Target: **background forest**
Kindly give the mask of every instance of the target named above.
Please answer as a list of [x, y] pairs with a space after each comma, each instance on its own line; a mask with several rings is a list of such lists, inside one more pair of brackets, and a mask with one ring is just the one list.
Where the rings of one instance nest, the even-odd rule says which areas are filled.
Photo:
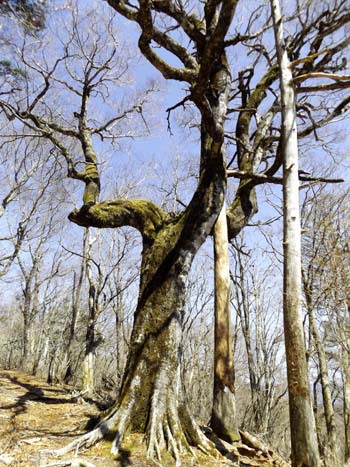
[[[195, 2], [155, 2], [153, 46], [158, 58], [144, 48], [138, 36], [147, 29], [141, 15], [132, 16], [138, 7], [128, 2], [81, 1], [10, 1], [0, 2], [0, 227], [0, 368], [17, 369], [45, 378], [50, 384], [65, 383], [78, 388], [85, 397], [99, 400], [104, 407], [111, 406], [120, 393], [129, 354], [133, 354], [133, 324], [146, 278], [144, 253], [150, 241], [146, 225], [141, 238], [138, 219], [109, 226], [80, 220], [82, 205], [93, 209], [97, 200], [131, 200], [135, 205], [147, 199], [166, 213], [173, 226], [189, 207], [203, 168], [203, 128], [212, 135], [198, 88], [191, 101], [187, 78], [170, 76], [170, 71], [179, 69], [180, 58], [190, 70], [200, 51], [187, 44], [185, 34], [196, 42], [204, 27], [194, 22], [204, 8]], [[210, 104], [215, 118], [224, 126], [223, 142], [228, 176], [226, 198], [229, 213], [241, 202], [240, 212], [229, 225], [230, 306], [237, 427], [258, 436], [286, 458], [291, 455], [286, 364], [283, 330], [283, 240], [281, 166], [278, 159], [281, 130], [281, 105], [272, 22], [269, 2], [240, 2], [225, 40], [230, 79], [224, 124], [219, 113], [222, 88], [221, 61], [210, 69], [202, 82], [210, 82]], [[350, 460], [350, 243], [349, 142], [350, 73], [348, 64], [350, 36], [350, 2], [342, 0], [312, 1], [283, 2], [286, 42], [298, 90], [296, 104], [299, 143], [302, 244], [302, 309], [307, 362], [319, 452], [329, 465], [343, 465]], [[191, 413], [200, 425], [209, 425], [213, 402], [214, 326], [214, 261], [212, 227], [208, 229], [185, 281], [180, 343], [180, 376]], [[185, 10], [181, 20], [168, 5]], [[123, 217], [134, 209], [132, 204], [123, 206]], [[206, 2], [217, 7], [223, 2]]]

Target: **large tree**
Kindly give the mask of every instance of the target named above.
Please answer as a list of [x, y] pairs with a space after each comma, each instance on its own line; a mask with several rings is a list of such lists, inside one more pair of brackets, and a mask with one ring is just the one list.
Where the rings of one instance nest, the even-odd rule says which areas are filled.
[[[198, 183], [191, 200], [182, 212], [170, 213], [148, 200], [122, 199], [103, 201], [99, 200], [101, 183], [98, 156], [94, 136], [110, 133], [114, 124], [134, 109], [141, 113], [139, 104], [99, 125], [87, 115], [90, 98], [98, 96], [114, 65], [115, 53], [103, 39], [104, 57], [95, 46], [81, 54], [82, 75], [76, 75], [70, 65], [75, 56], [69, 52], [79, 30], [75, 28], [63, 55], [45, 68], [33, 65], [31, 69], [41, 75], [42, 83], [28, 100], [17, 100], [11, 96], [0, 104], [7, 118], [15, 118], [52, 142], [67, 162], [68, 176], [85, 184], [82, 207], [71, 212], [68, 219], [83, 227], [110, 228], [132, 226], [140, 232], [143, 244], [139, 298], [134, 320], [129, 353], [119, 399], [114, 407], [92, 432], [81, 437], [74, 445], [89, 446], [111, 432], [114, 436], [112, 452], [117, 453], [126, 430], [145, 431], [149, 458], [160, 457], [162, 448], [167, 447], [177, 459], [183, 450], [195, 445], [208, 452], [213, 449], [190, 415], [182, 389], [179, 368], [179, 361], [186, 280], [194, 257], [206, 238], [211, 234], [225, 199], [227, 174], [240, 179], [231, 203], [226, 211], [228, 239], [234, 238], [257, 211], [255, 186], [267, 182], [281, 184], [281, 178], [274, 176], [282, 164], [277, 54], [272, 46], [269, 14], [265, 4], [258, 5], [244, 25], [238, 19], [243, 3], [236, 0], [210, 0], [195, 5], [167, 0], [141, 0], [137, 3], [109, 0], [109, 4], [121, 15], [138, 25], [141, 32], [138, 43], [141, 52], [164, 77], [184, 83], [187, 90], [184, 98], [169, 110], [188, 105], [195, 109], [195, 127], [199, 129]], [[300, 96], [298, 105], [307, 114], [300, 136], [308, 136], [348, 109], [350, 98], [346, 96], [324, 109], [313, 104], [321, 99], [315, 97], [308, 103], [308, 92], [349, 86], [349, 79], [334, 74], [346, 65], [340, 58], [343, 50], [350, 41], [338, 32], [350, 19], [350, 9], [346, 2], [334, 0], [331, 7], [319, 5], [312, 10], [308, 3], [296, 2], [296, 10], [288, 21], [294, 33], [288, 40], [288, 52], [292, 60], [294, 77]], [[74, 93], [74, 119], [64, 118], [51, 107], [43, 105], [51, 91], [50, 85], [63, 82], [54, 77], [62, 63], [66, 63], [70, 78], [65, 84], [66, 89]], [[301, 86], [306, 79], [323, 77], [331, 71], [334, 82], [329, 85]], [[234, 144], [235, 151], [231, 163], [235, 170], [226, 171], [225, 138]], [[74, 154], [77, 146], [84, 159], [83, 165]], [[248, 49], [247, 63], [236, 58], [245, 54]], [[79, 42], [82, 47], [89, 47], [88, 39]], [[75, 140], [74, 148], [66, 143]], [[77, 76], [77, 83], [70, 82]]]
[[281, 149], [283, 160], [283, 254], [284, 259], [283, 278], [283, 301], [284, 329], [289, 397], [292, 457], [292, 465], [296, 467], [302, 465], [310, 467], [318, 467], [320, 463], [315, 424], [310, 393], [304, 336], [301, 297], [301, 230], [299, 204], [299, 182], [298, 178], [299, 162], [297, 128], [297, 117], [295, 91], [291, 66], [284, 40], [283, 23], [279, 0], [271, 0], [271, 5], [280, 78], [281, 98]]

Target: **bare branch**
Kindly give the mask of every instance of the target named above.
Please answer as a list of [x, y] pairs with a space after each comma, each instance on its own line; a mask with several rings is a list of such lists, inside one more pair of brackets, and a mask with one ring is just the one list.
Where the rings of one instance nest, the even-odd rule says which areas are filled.
[[323, 78], [330, 79], [336, 81], [342, 81], [340, 82], [346, 81], [348, 85], [350, 82], [350, 75], [339, 75], [331, 73], [319, 72], [311, 72], [305, 74], [296, 76], [293, 80], [296, 84], [300, 83], [308, 79], [319, 78]]
[[[269, 176], [264, 174], [258, 173], [249, 173], [244, 171], [234, 170], [227, 170], [227, 176], [230, 177], [237, 178], [243, 180], [252, 180], [258, 183], [256, 184], [267, 183], [278, 184], [283, 185], [283, 178], [281, 177]], [[316, 177], [304, 175], [299, 174], [299, 180], [302, 181], [312, 182], [329, 183], [342, 183], [346, 180], [339, 178], [332, 178]]]

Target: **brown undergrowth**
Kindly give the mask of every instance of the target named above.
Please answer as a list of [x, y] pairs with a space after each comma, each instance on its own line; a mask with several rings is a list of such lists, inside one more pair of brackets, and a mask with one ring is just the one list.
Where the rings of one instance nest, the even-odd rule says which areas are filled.
[[[106, 440], [85, 451], [78, 451], [60, 458], [53, 457], [51, 451], [62, 448], [83, 433], [88, 422], [100, 413], [94, 404], [76, 398], [70, 386], [51, 386], [38, 378], [16, 371], [8, 371], [0, 370], [0, 466], [7, 465], [14, 467], [52, 467], [57, 466], [88, 467], [122, 467], [133, 466], [138, 467], [155, 466], [147, 458], [146, 447], [141, 434], [132, 434], [126, 437], [118, 459], [110, 459], [110, 443]], [[247, 434], [242, 434], [242, 443], [238, 443], [233, 446], [214, 438], [209, 433], [209, 436], [222, 454], [217, 459], [205, 456], [200, 452], [195, 452], [196, 458], [184, 458], [181, 465], [185, 467], [193, 466], [216, 467], [214, 466], [288, 467], [287, 463], [260, 443], [257, 439]], [[169, 467], [175, 465], [175, 461], [165, 453], [162, 457], [162, 466]]]

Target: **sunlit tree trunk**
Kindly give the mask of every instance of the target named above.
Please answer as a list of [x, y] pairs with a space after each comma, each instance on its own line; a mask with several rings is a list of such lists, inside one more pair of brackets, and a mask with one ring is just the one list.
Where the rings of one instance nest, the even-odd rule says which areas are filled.
[[214, 331], [215, 335], [214, 350], [214, 382], [213, 405], [211, 420], [211, 425], [215, 433], [227, 441], [234, 441], [239, 439], [236, 421], [234, 377], [233, 344], [233, 340], [230, 316], [230, 278], [227, 223], [226, 216], [226, 207], [224, 206], [220, 213], [214, 228], [214, 264], [215, 286], [215, 320]]
[[298, 150], [295, 96], [292, 72], [283, 37], [283, 23], [278, 0], [271, 0], [272, 12], [277, 53], [280, 70], [280, 78], [282, 117], [282, 136], [283, 172], [284, 181], [283, 186], [283, 200], [284, 236], [283, 240], [284, 262], [284, 275], [283, 298], [285, 343], [288, 381], [290, 416], [292, 459], [292, 467], [318, 467], [320, 463], [315, 424], [309, 385], [303, 327], [301, 303], [301, 235], [299, 207]]

